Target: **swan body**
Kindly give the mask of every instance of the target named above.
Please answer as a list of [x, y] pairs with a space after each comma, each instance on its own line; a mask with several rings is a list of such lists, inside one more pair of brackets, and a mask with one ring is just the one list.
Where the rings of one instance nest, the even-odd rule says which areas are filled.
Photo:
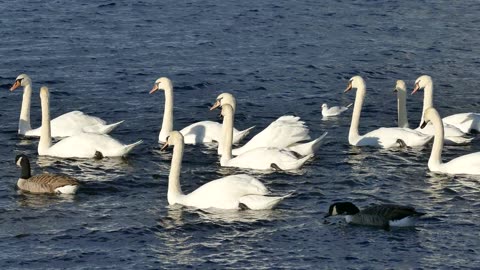
[[[91, 116], [79, 111], [72, 111], [57, 117], [51, 120], [51, 137], [67, 137], [86, 132], [100, 134], [106, 134], [110, 132], [123, 122], [123, 121], [107, 125], [105, 121], [97, 117]], [[34, 129], [31, 128], [30, 117], [31, 95], [32, 91], [31, 80], [26, 74], [22, 74], [17, 77], [15, 82], [10, 89], [12, 91], [21, 86], [24, 86], [24, 91], [20, 116], [18, 133], [30, 137], [39, 137], [41, 132], [41, 127]]]
[[283, 196], [268, 196], [269, 192], [267, 188], [257, 179], [247, 175], [242, 174], [238, 175], [232, 175], [211, 181], [201, 186], [189, 194], [184, 194], [181, 189], [180, 182], [180, 174], [184, 148], [183, 135], [177, 131], [172, 131], [168, 137], [166, 143], [162, 149], [170, 145], [174, 145], [171, 166], [168, 183], [168, 189], [167, 198], [170, 205], [178, 204], [203, 209], [211, 208], [226, 209], [245, 209], [260, 210], [272, 208], [289, 195]]
[[349, 135], [348, 139], [350, 144], [356, 146], [373, 146], [385, 148], [389, 148], [399, 146], [399, 140], [403, 141], [407, 146], [416, 147], [426, 144], [432, 137], [407, 128], [380, 128], [367, 133], [364, 135], [360, 135], [358, 130], [361, 111], [366, 93], [366, 87], [363, 78], [359, 76], [355, 76], [350, 79], [348, 86], [344, 92], [347, 92], [355, 88], [357, 89]]
[[[213, 121], [201, 121], [188, 126], [179, 131], [185, 136], [184, 143], [189, 144], [196, 144], [209, 143], [215, 141], [220, 143], [221, 135], [221, 124]], [[164, 90], [165, 96], [165, 104], [162, 125], [159, 135], [159, 142], [165, 142], [168, 135], [173, 129], [173, 104], [174, 100], [173, 95], [173, 85], [170, 79], [162, 77], [155, 81], [155, 83], [150, 93], [151, 94], [159, 90]], [[234, 143], [238, 143], [242, 139], [247, 136], [253, 127], [248, 128], [248, 129], [241, 131], [234, 129]]]
[[21, 167], [21, 175], [17, 183], [18, 188], [23, 191], [26, 191], [32, 193], [48, 193], [71, 194], [75, 194], [79, 187], [78, 181], [71, 177], [66, 175], [49, 174], [31, 175], [30, 163], [27, 156], [22, 154], [23, 155], [17, 155], [15, 159], [17, 166]]
[[[443, 120], [445, 136], [446, 141], [448, 144], [450, 140], [455, 141], [459, 141], [463, 144], [469, 143], [473, 138], [465, 138], [462, 140], [458, 138], [449, 138], [452, 137], [460, 137], [475, 130], [478, 131], [480, 130], [480, 114], [472, 113], [462, 113], [445, 117]], [[424, 96], [422, 116], [421, 123], [423, 123], [423, 117], [427, 108], [434, 107], [433, 102], [433, 82], [431, 77], [427, 75], [423, 75], [418, 77], [415, 83], [415, 86], [411, 94], [413, 94], [422, 89], [424, 90]], [[432, 127], [424, 132], [434, 132]]]
[[435, 108], [431, 107], [426, 109], [424, 113], [422, 126], [425, 126], [428, 122], [432, 123], [435, 129], [435, 135], [431, 153], [428, 163], [428, 167], [430, 171], [455, 175], [456, 174], [467, 174], [480, 175], [480, 152], [477, 152], [458, 157], [451, 160], [449, 162], [443, 163], [441, 157], [443, 148], [444, 134], [442, 120]]
[[63, 139], [52, 146], [50, 131], [49, 98], [48, 87], [42, 87], [40, 93], [42, 112], [42, 131], [38, 147], [38, 155], [44, 155], [65, 158], [82, 158], [105, 157], [119, 157], [124, 156], [130, 152], [134, 147], [142, 143], [141, 141], [128, 145], [123, 144], [109, 136], [104, 134], [82, 133], [72, 136]]
[[307, 160], [313, 156], [312, 154], [299, 158], [295, 152], [282, 148], [284, 149], [273, 147], [265, 147], [255, 148], [245, 152], [233, 158], [232, 157], [232, 141], [233, 133], [234, 113], [233, 108], [228, 104], [222, 105], [223, 126], [224, 130], [223, 143], [224, 145], [220, 162], [221, 166], [253, 169], [262, 170], [270, 170], [278, 168], [282, 170], [295, 170], [300, 168]]
[[328, 213], [326, 217], [338, 215], [345, 215], [347, 223], [370, 226], [380, 226], [387, 230], [391, 227], [409, 227], [414, 226], [418, 218], [425, 214], [416, 211], [413, 207], [400, 205], [388, 204], [373, 205], [362, 210], [358, 209], [352, 202], [340, 202], [330, 205]]
[[349, 107], [354, 104], [350, 104], [346, 106], [334, 106], [329, 108], [327, 104], [325, 103], [323, 104], [322, 105], [322, 116], [326, 117], [337, 116], [348, 110]]
[[[326, 136], [326, 133], [314, 140], [309, 142], [302, 142], [309, 139], [310, 139], [309, 130], [303, 121], [298, 117], [286, 115], [280, 117], [255, 136], [243, 146], [232, 150], [232, 155], [237, 156], [256, 148], [273, 147], [282, 149], [283, 148], [293, 151], [302, 156], [305, 156], [313, 154], [319, 149], [322, 139]], [[232, 94], [228, 93], [223, 93], [218, 96], [214, 105], [211, 110], [228, 104], [235, 110], [236, 102]], [[218, 150], [218, 154], [222, 153], [220, 147]]]

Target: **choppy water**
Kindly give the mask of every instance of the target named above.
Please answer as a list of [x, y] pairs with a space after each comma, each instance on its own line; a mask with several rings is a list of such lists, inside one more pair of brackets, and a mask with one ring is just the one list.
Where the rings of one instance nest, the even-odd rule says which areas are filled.
[[[0, 160], [1, 167], [0, 204], [0, 269], [7, 269], [158, 269], [169, 268], [222, 269], [403, 268], [478, 268], [480, 255], [480, 179], [472, 177], [454, 177], [430, 174], [426, 166], [430, 148], [392, 151], [351, 147], [346, 140], [351, 113], [330, 121], [321, 121], [320, 106], [323, 102], [337, 105], [353, 102], [354, 94], [341, 94], [349, 77], [359, 74], [366, 79], [368, 92], [361, 121], [361, 131], [395, 125], [396, 101], [391, 91], [397, 79], [405, 79], [410, 89], [418, 75], [429, 74], [434, 78], [437, 108], [442, 115], [479, 110], [478, 83], [479, 78], [480, 8], [477, 1], [294, 1], [133, 1], [112, 0], [108, 1], [1, 1], [0, 82], [1, 89]], [[166, 193], [171, 152], [160, 152], [157, 141], [164, 101], [163, 94], [148, 95], [155, 78], [169, 76], [175, 85], [175, 127], [180, 128], [195, 121], [217, 118], [207, 108], [219, 93], [229, 91], [236, 95], [239, 108], [235, 126], [242, 128], [257, 125], [255, 133], [282, 114], [297, 114], [308, 123], [313, 135], [330, 132], [319, 155], [299, 173], [253, 174], [279, 194], [296, 188], [296, 195], [286, 200], [274, 211], [215, 213], [167, 206]], [[50, 86], [53, 117], [76, 108], [111, 122], [126, 120], [112, 135], [124, 142], [146, 141], [125, 160], [79, 161], [37, 157], [36, 152], [37, 140], [21, 139], [16, 133], [22, 90], [11, 93], [7, 90], [19, 73], [29, 73], [34, 83], [32, 119], [35, 128], [40, 124], [38, 89], [42, 84]], [[341, 219], [323, 220], [330, 202], [350, 199], [361, 207], [382, 202], [409, 204], [428, 214], [415, 229], [385, 231], [374, 228], [346, 226]], [[24, 195], [14, 188], [20, 172], [13, 162], [16, 153], [28, 153], [35, 171], [67, 173], [82, 181], [83, 187], [75, 197]], [[190, 191], [210, 180], [241, 171], [220, 168], [213, 149], [202, 146], [187, 147], [181, 179], [184, 191]], [[408, 96], [410, 123], [416, 126], [420, 118], [422, 96]], [[444, 159], [480, 150], [478, 137], [470, 146], [445, 148]]]

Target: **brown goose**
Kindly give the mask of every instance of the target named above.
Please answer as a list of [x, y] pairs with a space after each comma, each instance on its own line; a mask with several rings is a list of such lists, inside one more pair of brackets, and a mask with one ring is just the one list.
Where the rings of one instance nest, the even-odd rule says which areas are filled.
[[31, 173], [30, 164], [29, 160], [27, 156], [23, 154], [16, 156], [15, 161], [17, 166], [21, 167], [21, 175], [17, 183], [18, 188], [24, 191], [32, 193], [50, 193], [71, 194], [75, 194], [80, 184], [75, 179], [71, 177], [66, 175], [50, 174], [43, 174], [32, 176]]

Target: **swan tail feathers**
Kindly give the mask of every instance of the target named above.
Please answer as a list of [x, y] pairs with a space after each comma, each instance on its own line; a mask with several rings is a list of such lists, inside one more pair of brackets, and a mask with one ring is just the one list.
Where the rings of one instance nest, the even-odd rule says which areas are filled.
[[445, 137], [445, 144], [452, 145], [465, 145], [470, 143], [474, 138], [475, 137], [457, 136], [448, 136], [450, 137]]
[[140, 140], [136, 142], [125, 146], [124, 153], [123, 155], [125, 155], [129, 153], [134, 148], [144, 142], [142, 141], [144, 140]]
[[346, 106], [344, 107], [348, 108], [352, 106], [354, 104], [352, 103], [351, 103]]
[[329, 132], [324, 132], [321, 136], [316, 139], [306, 143], [289, 146], [288, 149], [297, 153], [302, 156], [305, 156], [313, 154], [320, 148], [322, 141], [328, 133]]
[[256, 127], [255, 126], [251, 126], [253, 127], [250, 127], [244, 130], [240, 131], [236, 134], [234, 139], [234, 143], [237, 143], [244, 139], [251, 131], [251, 130]]
[[123, 120], [112, 124], [106, 125], [101, 124], [89, 126], [83, 128], [83, 131], [87, 133], [106, 134], [110, 133], [112, 131], [117, 127], [125, 121]]
[[[240, 205], [242, 204], [246, 209], [257, 210], [266, 210], [271, 209], [281, 202], [284, 199], [291, 196], [294, 193], [289, 193], [289, 194], [282, 196], [275, 196], [253, 195], [248, 195], [244, 196], [239, 199], [239, 207], [241, 207]], [[241, 208], [241, 209], [245, 209], [245, 208]]]

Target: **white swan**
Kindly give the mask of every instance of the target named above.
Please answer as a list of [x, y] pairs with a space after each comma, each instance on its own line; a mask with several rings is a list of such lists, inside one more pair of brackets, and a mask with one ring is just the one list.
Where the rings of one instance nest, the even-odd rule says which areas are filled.
[[183, 135], [177, 131], [172, 131], [167, 138], [167, 143], [161, 148], [163, 149], [170, 145], [174, 146], [169, 177], [167, 199], [170, 205], [176, 204], [203, 209], [211, 208], [226, 209], [249, 209], [256, 210], [271, 209], [283, 199], [289, 196], [268, 196], [269, 192], [265, 186], [257, 179], [247, 175], [242, 174], [229, 176], [211, 181], [201, 186], [189, 194], [183, 194], [180, 183], [180, 175], [184, 146]]
[[[106, 122], [100, 118], [87, 115], [80, 111], [71, 111], [55, 118], [51, 122], [51, 136], [56, 138], [59, 137], [66, 137], [85, 132], [101, 134], [106, 134], [110, 132], [123, 122], [122, 121], [112, 124], [106, 125]], [[10, 89], [10, 92], [21, 86], [23, 86], [24, 90], [20, 115], [18, 133], [30, 137], [39, 137], [41, 132], [41, 127], [34, 129], [31, 128], [30, 117], [31, 98], [32, 90], [32, 85], [30, 77], [25, 74], [20, 74], [16, 79], [13, 85]]]
[[[480, 131], [480, 113], [460, 113], [458, 114], [451, 115], [443, 118], [444, 125], [447, 124], [454, 126], [461, 130], [463, 133], [478, 132]], [[426, 109], [430, 107], [434, 107], [433, 102], [433, 82], [431, 77], [427, 75], [421, 75], [415, 82], [415, 86], [412, 92], [412, 94], [416, 93], [419, 90], [424, 89], [424, 99], [422, 117]], [[447, 129], [445, 134], [448, 138], [450, 136]]]
[[[300, 142], [310, 139], [309, 130], [303, 121], [300, 121], [300, 117], [288, 116], [289, 115], [280, 117], [269, 125], [269, 126], [255, 136], [243, 146], [232, 150], [232, 155], [237, 156], [255, 148], [266, 147], [289, 148], [287, 149], [293, 151], [301, 156], [305, 156], [313, 154], [319, 149], [321, 141], [327, 134], [326, 132], [316, 139], [305, 143]], [[235, 99], [233, 95], [229, 93], [222, 93], [217, 98], [215, 103], [210, 110], [220, 107], [226, 104], [231, 105], [235, 112]], [[218, 154], [221, 154], [220, 148]]]
[[[222, 131], [221, 123], [210, 121], [202, 121], [190, 125], [184, 128], [180, 131], [184, 137], [184, 142], [187, 144], [196, 144], [214, 142], [212, 141], [220, 142]], [[159, 142], [165, 142], [168, 135], [173, 129], [173, 104], [174, 100], [173, 95], [173, 85], [170, 79], [162, 77], [155, 81], [155, 83], [152, 89], [149, 93], [151, 94], [159, 90], [164, 90], [165, 96], [165, 104], [162, 125], [159, 135]], [[255, 127], [251, 127], [242, 131], [234, 130], [234, 143], [237, 143], [245, 137]]]
[[364, 99], [366, 94], [366, 87], [363, 78], [359, 76], [353, 76], [350, 80], [348, 85], [344, 92], [347, 92], [355, 88], [357, 89], [352, 118], [348, 137], [350, 145], [359, 146], [374, 146], [387, 148], [399, 146], [399, 139], [408, 146], [416, 147], [417, 146], [421, 146], [427, 143], [431, 138], [431, 136], [425, 135], [419, 132], [409, 129], [401, 128], [380, 128], [363, 135], [359, 135], [359, 122]]
[[[406, 85], [403, 80], [398, 80], [395, 87], [394, 92], [397, 92], [397, 101], [398, 125], [399, 127], [408, 128], [409, 126], [406, 105], [406, 98], [407, 94]], [[469, 143], [473, 138], [465, 136], [465, 134], [459, 129], [454, 126], [450, 125], [444, 123], [445, 135], [445, 143], [450, 145], [463, 144]], [[434, 133], [434, 129], [431, 124], [422, 129], [419, 127], [414, 130], [424, 134], [429, 135], [433, 137]]]
[[222, 140], [224, 144], [220, 161], [221, 166], [230, 167], [246, 168], [250, 169], [265, 170], [279, 169], [282, 170], [295, 170], [300, 168], [309, 158], [313, 157], [313, 154], [301, 158], [294, 152], [286, 149], [282, 149], [274, 147], [263, 147], [252, 149], [232, 158], [232, 147], [233, 133], [234, 113], [233, 108], [228, 104], [222, 105], [222, 110], [224, 135]]
[[349, 107], [351, 107], [352, 103], [346, 106], [334, 106], [329, 108], [327, 104], [325, 103], [321, 105], [322, 109], [322, 116], [325, 117], [337, 116], [348, 110]]
[[424, 120], [421, 126], [422, 127], [426, 126], [428, 122], [432, 123], [435, 129], [435, 133], [434, 142], [428, 164], [429, 171], [450, 174], [469, 174], [480, 175], [480, 152], [477, 152], [458, 157], [451, 160], [449, 162], [443, 163], [441, 159], [444, 139], [444, 130], [441, 117], [433, 107], [431, 107], [426, 109], [423, 116]]
[[141, 141], [128, 145], [124, 145], [109, 136], [104, 134], [82, 133], [72, 136], [66, 138], [53, 145], [51, 136], [49, 106], [49, 95], [48, 88], [44, 86], [40, 88], [40, 93], [42, 112], [42, 126], [40, 140], [38, 146], [38, 154], [42, 156], [44, 155], [65, 158], [70, 158], [117, 157], [124, 156], [143, 141]]

